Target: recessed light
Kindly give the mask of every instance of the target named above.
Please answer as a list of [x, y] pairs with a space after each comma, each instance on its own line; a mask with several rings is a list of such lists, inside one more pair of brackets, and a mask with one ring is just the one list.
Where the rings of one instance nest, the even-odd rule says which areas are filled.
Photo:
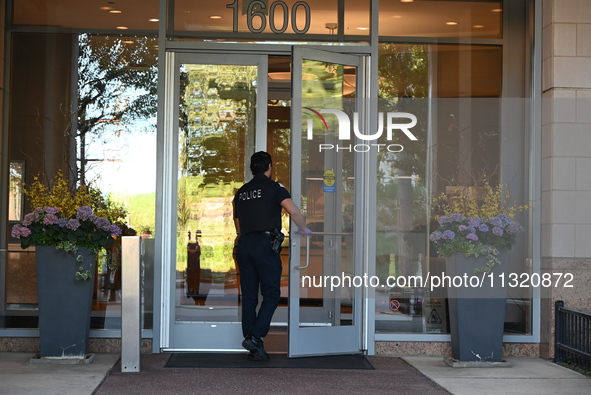
[[222, 16], [218, 15], [212, 15], [208, 17], [211, 19], [222, 19]]
[[159, 19], [157, 18], [153, 18], [148, 20], [150, 21], [148, 22], [159, 22]]
[[135, 42], [131, 40], [126, 40], [124, 41], [123, 42], [123, 43], [128, 44], [132, 44]]
[[415, 2], [413, 1], [415, 0], [400, 0], [400, 2], [405, 3]]
[[118, 14], [122, 13], [122, 11], [114, 9], [112, 9], [108, 12], [114, 14]]
[[496, 9], [492, 9], [491, 12], [500, 12], [504, 11], [500, 8], [494, 8]]
[[365, 30], [363, 31], [368, 30], [370, 29], [367, 27], [358, 27], [355, 29], [360, 30]]
[[112, 7], [107, 6], [103, 6], [98, 9], [103, 10], [107, 11], [112, 9]]
[[448, 21], [447, 20], [446, 25], [453, 26], [460, 24], [456, 21]]
[[483, 28], [484, 28], [484, 25], [478, 24], [474, 25], [473, 24], [473, 28], [478, 28], [476, 29]]
[[117, 29], [124, 30], [128, 29], [128, 27], [124, 26], [119, 26], [115, 28]]
[[403, 17], [400, 15], [393, 15], [392, 18], [398, 19]]

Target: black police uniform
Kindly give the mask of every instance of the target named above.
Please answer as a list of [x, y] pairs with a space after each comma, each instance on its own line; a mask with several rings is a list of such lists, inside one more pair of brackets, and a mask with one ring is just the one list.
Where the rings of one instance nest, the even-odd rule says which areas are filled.
[[[280, 281], [282, 266], [279, 254], [273, 251], [271, 247], [271, 230], [275, 228], [281, 229], [281, 203], [284, 199], [291, 198], [289, 192], [280, 184], [270, 179], [264, 173], [259, 173], [239, 189], [234, 198], [234, 217], [239, 219], [240, 231], [236, 255], [240, 272], [240, 281], [242, 293], [242, 329], [244, 337], [251, 335], [259, 339], [267, 335], [272, 317], [280, 298]], [[257, 315], [259, 283], [263, 300]]]

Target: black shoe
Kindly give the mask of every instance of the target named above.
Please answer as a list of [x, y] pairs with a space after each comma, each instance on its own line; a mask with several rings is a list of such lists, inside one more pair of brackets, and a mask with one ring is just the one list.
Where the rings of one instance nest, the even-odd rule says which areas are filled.
[[271, 360], [264, 348], [263, 341], [249, 334], [243, 341], [242, 346], [247, 350], [251, 352], [247, 355], [249, 360], [258, 361], [267, 361]]

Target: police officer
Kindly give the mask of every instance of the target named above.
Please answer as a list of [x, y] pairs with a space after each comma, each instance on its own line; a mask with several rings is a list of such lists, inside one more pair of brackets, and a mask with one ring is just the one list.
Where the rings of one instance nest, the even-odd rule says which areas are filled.
[[[280, 297], [280, 281], [282, 265], [279, 253], [272, 250], [273, 229], [281, 229], [281, 218], [282, 208], [286, 210], [299, 229], [301, 235], [312, 233], [306, 226], [305, 220], [299, 209], [293, 202], [288, 191], [279, 183], [272, 180], [273, 168], [271, 155], [266, 152], [260, 151], [251, 156], [250, 168], [254, 178], [240, 188], [234, 198], [234, 218], [238, 236], [236, 256], [240, 272], [240, 282], [242, 293], [242, 328], [244, 339], [241, 346], [250, 351], [249, 357], [257, 361], [266, 361], [270, 359], [264, 348], [262, 339], [267, 335], [273, 314], [277, 307]], [[259, 285], [262, 296], [262, 302], [257, 314]]]

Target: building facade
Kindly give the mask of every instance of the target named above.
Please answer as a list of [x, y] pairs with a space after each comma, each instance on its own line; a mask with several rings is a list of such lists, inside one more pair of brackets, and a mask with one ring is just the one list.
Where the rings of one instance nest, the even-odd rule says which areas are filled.
[[[233, 258], [234, 236], [231, 201], [236, 188], [249, 179], [248, 158], [259, 149], [273, 153], [276, 179], [287, 186], [314, 233], [310, 238], [299, 238], [284, 217], [282, 297], [267, 344], [292, 356], [354, 352], [401, 355], [450, 353], [446, 290], [433, 284], [416, 284], [417, 278], [445, 278], [445, 260], [437, 255], [429, 238], [437, 223], [432, 197], [480, 196], [488, 185], [510, 193], [510, 203], [529, 206], [515, 215], [525, 229], [507, 262], [509, 272], [522, 281], [508, 287], [504, 353], [511, 355], [553, 357], [553, 301], [564, 300], [569, 308], [590, 312], [588, 284], [590, 257], [587, 237], [591, 224], [585, 202], [591, 190], [586, 128], [591, 124], [590, 44], [584, 39], [591, 29], [591, 5], [584, 0], [424, 1], [235, 1], [222, 4], [194, 1], [94, 2], [13, 0], [4, 2], [1, 172], [0, 253], [0, 351], [35, 351], [38, 342], [34, 248], [23, 250], [10, 229], [34, 208], [25, 192], [38, 180], [51, 184], [59, 173], [71, 186], [88, 185], [99, 191], [107, 203], [125, 211], [115, 219], [125, 224], [125, 235], [142, 235], [145, 247], [142, 270], [142, 335], [144, 352], [241, 349], [239, 272]], [[121, 337], [121, 252], [115, 248], [99, 257], [94, 275], [95, 291], [91, 334], [93, 351], [118, 351]], [[557, 280], [551, 284], [535, 282], [545, 276]]]

